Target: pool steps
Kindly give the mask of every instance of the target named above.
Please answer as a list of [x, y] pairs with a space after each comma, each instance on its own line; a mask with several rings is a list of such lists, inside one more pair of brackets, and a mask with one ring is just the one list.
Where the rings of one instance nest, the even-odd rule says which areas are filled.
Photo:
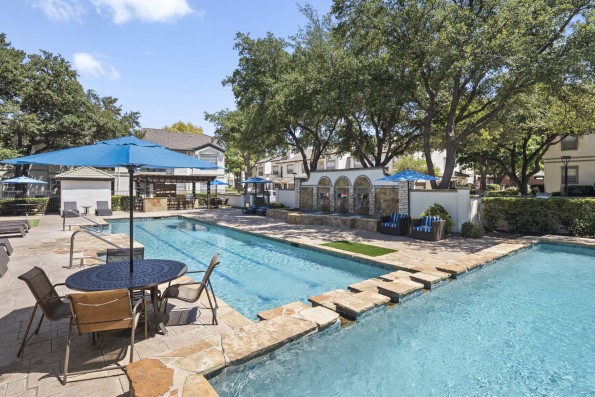
[[[539, 239], [528, 239], [517, 243], [503, 243], [443, 265], [432, 266], [414, 265], [393, 265], [393, 271], [374, 279], [365, 280], [348, 286], [348, 290], [334, 290], [309, 298], [310, 306], [301, 302], [295, 302], [259, 313], [259, 322], [254, 323], [234, 311], [225, 321], [233, 328], [230, 332], [191, 344], [150, 359], [144, 359], [131, 364], [142, 368], [146, 362], [157, 360], [163, 364], [162, 370], [172, 369], [176, 372], [166, 395], [186, 396], [197, 395], [213, 397], [218, 396], [206, 379], [215, 376], [227, 367], [244, 364], [307, 336], [320, 332], [328, 332], [390, 305], [403, 302], [449, 281], [454, 281], [469, 272], [490, 264], [499, 259], [538, 243]], [[135, 385], [149, 382], [146, 377], [131, 380], [132, 389], [137, 397], [155, 396], [163, 394], [138, 394]], [[151, 383], [160, 376], [155, 375], [150, 377]]]

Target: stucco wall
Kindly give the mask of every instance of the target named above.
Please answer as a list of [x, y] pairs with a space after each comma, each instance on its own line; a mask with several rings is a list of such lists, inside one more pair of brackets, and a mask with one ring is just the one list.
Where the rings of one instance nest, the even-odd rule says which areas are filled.
[[466, 189], [458, 190], [411, 190], [411, 203], [410, 216], [417, 217], [430, 206], [435, 203], [442, 205], [448, 212], [455, 222], [454, 232], [460, 232], [462, 224], [472, 219], [472, 208], [470, 196], [470, 191]]
[[96, 208], [96, 201], [107, 201], [111, 209], [111, 181], [88, 181], [66, 180], [61, 180], [61, 208], [63, 208], [63, 203], [66, 201], [75, 201], [80, 212], [83, 213], [83, 206], [91, 206], [88, 213], [93, 214]]
[[296, 206], [296, 195], [294, 190], [292, 189], [278, 189], [277, 192], [277, 197], [276, 201], [278, 204], [282, 204], [290, 208], [295, 208]]
[[559, 192], [563, 186], [563, 164], [560, 158], [563, 156], [571, 156], [569, 167], [578, 166], [578, 185], [593, 185], [595, 182], [595, 134], [591, 134], [578, 139], [578, 146], [576, 150], [561, 150], [561, 144], [559, 143], [551, 146], [548, 150], [544, 157], [545, 192], [550, 193]]

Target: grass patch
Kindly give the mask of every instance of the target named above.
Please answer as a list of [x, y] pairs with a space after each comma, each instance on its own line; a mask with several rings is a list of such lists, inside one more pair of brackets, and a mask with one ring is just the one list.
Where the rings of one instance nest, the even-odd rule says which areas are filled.
[[38, 227], [39, 223], [40, 223], [40, 219], [38, 218], [36, 219], [29, 219], [29, 223], [31, 224], [31, 227]]
[[380, 247], [361, 243], [345, 241], [339, 241], [326, 243], [321, 244], [321, 245], [337, 249], [356, 253], [374, 257], [396, 252], [397, 250]]

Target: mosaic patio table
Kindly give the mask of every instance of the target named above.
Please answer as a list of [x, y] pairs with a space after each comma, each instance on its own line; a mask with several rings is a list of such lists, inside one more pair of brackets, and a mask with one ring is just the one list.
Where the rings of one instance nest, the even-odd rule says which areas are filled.
[[71, 289], [83, 291], [99, 291], [125, 288], [130, 290], [149, 289], [151, 293], [151, 299], [156, 321], [163, 334], [167, 334], [158, 306], [158, 285], [175, 279], [187, 273], [187, 266], [183, 263], [178, 261], [158, 259], [134, 260], [134, 271], [130, 273], [128, 261], [110, 263], [82, 270], [71, 275], [65, 281], [66, 286]]

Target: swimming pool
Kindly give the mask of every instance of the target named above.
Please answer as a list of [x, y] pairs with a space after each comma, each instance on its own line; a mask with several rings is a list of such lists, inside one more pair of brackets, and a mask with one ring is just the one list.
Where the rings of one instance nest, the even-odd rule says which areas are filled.
[[278, 352], [257, 364], [250, 364], [241, 369], [231, 369], [211, 381], [220, 396], [528, 396], [595, 396], [595, 250], [549, 245], [541, 245], [508, 258], [397, 307], [366, 317], [362, 322], [331, 334], [319, 336]]
[[[134, 238], [145, 246], [145, 258], [164, 258], [182, 261], [187, 264], [190, 270], [205, 270], [213, 254], [220, 253], [220, 265], [212, 276], [215, 293], [235, 309], [249, 318], [255, 318], [258, 312], [298, 300], [306, 301], [307, 298], [336, 288], [345, 288], [351, 283], [385, 274], [390, 271], [384, 269], [297, 247], [248, 234], [205, 224], [184, 218], [164, 218], [160, 219], [135, 219]], [[127, 220], [109, 221], [111, 233], [128, 233], [129, 224]]]

